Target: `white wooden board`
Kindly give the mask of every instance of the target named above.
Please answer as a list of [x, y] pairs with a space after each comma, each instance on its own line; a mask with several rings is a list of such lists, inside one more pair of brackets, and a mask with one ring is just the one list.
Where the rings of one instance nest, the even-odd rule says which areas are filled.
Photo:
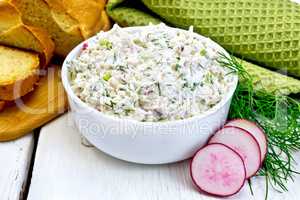
[[[68, 113], [60, 118], [45, 126], [41, 131], [37, 149], [32, 181], [29, 193], [28, 200], [83, 200], [88, 199], [111, 200], [184, 200], [206, 200], [215, 198], [206, 196], [197, 192], [193, 186], [189, 174], [188, 165], [187, 161], [179, 163], [167, 165], [158, 165], [154, 166], [129, 163], [115, 159], [93, 148], [82, 145], [80, 135], [72, 126]], [[230, 199], [264, 199], [264, 183], [263, 179], [254, 179], [253, 187], [256, 197], [251, 197], [248, 186], [244, 186], [242, 191]], [[282, 194], [272, 192], [270, 196], [272, 200], [280, 200], [284, 199], [289, 200], [298, 200], [300, 196], [300, 176], [289, 186], [290, 192]], [[300, 161], [300, 153], [296, 158]]]
[[0, 200], [17, 200], [22, 199], [23, 191], [26, 183], [28, 171], [32, 154], [34, 144], [34, 140], [32, 134], [28, 135], [15, 141], [8, 142], [4, 142], [0, 143]]

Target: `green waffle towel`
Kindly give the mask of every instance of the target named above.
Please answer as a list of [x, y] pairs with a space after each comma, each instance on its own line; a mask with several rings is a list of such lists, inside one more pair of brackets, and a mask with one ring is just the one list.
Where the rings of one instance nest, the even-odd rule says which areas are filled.
[[109, 0], [107, 7], [107, 11], [111, 18], [119, 24], [123, 26], [131, 26], [146, 25], [150, 23], [156, 24], [162, 21], [170, 25], [186, 29], [191, 25], [194, 26], [194, 30], [199, 33], [212, 39], [234, 54], [239, 57], [257, 64], [256, 65], [243, 61], [245, 67], [254, 78], [256, 89], [264, 89], [270, 92], [283, 94], [300, 93], [300, 81], [296, 79], [280, 74], [258, 66], [262, 66], [290, 74], [296, 77], [300, 78], [300, 4], [294, 3], [288, 0], [179, 0], [143, 0], [139, 1], [127, 0]]

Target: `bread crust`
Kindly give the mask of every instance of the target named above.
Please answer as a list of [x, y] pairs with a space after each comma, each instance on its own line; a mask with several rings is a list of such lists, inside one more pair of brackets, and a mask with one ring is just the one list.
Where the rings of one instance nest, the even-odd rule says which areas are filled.
[[86, 1], [78, 0], [45, 0], [52, 9], [63, 11], [70, 15], [74, 19], [78, 22], [78, 25], [80, 29], [81, 33], [85, 39], [88, 38], [96, 33], [101, 30], [108, 30], [111, 26], [110, 21], [105, 11], [106, 0], [90, 0]]
[[[36, 27], [28, 26], [24, 24], [21, 18], [21, 14], [14, 5], [7, 1], [0, 1], [0, 20], [2, 24], [0, 26], [0, 43], [6, 45], [14, 47], [33, 51], [39, 53], [41, 66], [42, 67], [46, 66], [50, 61], [52, 57], [55, 48], [54, 43], [47, 32], [44, 29]], [[24, 40], [28, 40], [25, 43]]]
[[38, 27], [28, 26], [24, 26], [27, 28], [28, 28], [41, 44], [41, 49], [43, 49], [43, 51], [37, 53], [40, 53], [41, 65], [42, 68], [47, 66], [50, 63], [51, 59], [53, 56], [55, 48], [55, 45], [53, 41], [50, 37], [46, 30], [43, 29]]
[[39, 79], [39, 68], [40, 64], [39, 59], [37, 53], [32, 53], [13, 48], [8, 47], [0, 45], [0, 53], [1, 57], [0, 62], [1, 62], [0, 69], [0, 101], [11, 101], [19, 98], [23, 96], [33, 90], [35, 85]]
[[[36, 83], [37, 83], [39, 79], [39, 75], [36, 73], [37, 74], [33, 74], [24, 79], [18, 80], [16, 82], [9, 84], [0, 86], [0, 99], [6, 101], [12, 101], [21, 97], [34, 90], [34, 87]], [[1, 108], [1, 104], [0, 106]]]
[[55, 54], [62, 57], [66, 56], [70, 51], [73, 48], [84, 39], [79, 28], [78, 24], [75, 19], [71, 17], [66, 13], [60, 9], [52, 9], [45, 0], [8, 0], [20, 11], [23, 20], [26, 25], [44, 28], [48, 32], [55, 43]]
[[46, 29], [54, 41], [56, 46], [55, 53], [60, 56], [64, 57], [79, 43], [95, 34], [101, 30], [108, 30], [111, 26], [110, 20], [105, 11], [106, 0], [31, 0], [8, 0], [20, 10], [24, 22], [31, 26], [37, 26]]
[[4, 110], [5, 105], [5, 101], [1, 101], [0, 99], [0, 113], [3, 109]]

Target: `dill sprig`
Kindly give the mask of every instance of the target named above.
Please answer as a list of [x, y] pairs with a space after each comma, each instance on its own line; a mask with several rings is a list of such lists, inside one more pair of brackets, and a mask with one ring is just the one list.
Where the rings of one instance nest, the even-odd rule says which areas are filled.
[[266, 91], [261, 90], [257, 91], [254, 89], [253, 80], [240, 62], [232, 56], [227, 56], [221, 53], [219, 61], [221, 65], [230, 69], [234, 72], [238, 73], [240, 80], [232, 100], [230, 109], [229, 118], [242, 118], [254, 121], [260, 125], [268, 136], [268, 152], [263, 165], [258, 174], [260, 176], [266, 176], [266, 199], [268, 196], [268, 186], [272, 185], [274, 189], [280, 192], [288, 190], [287, 185], [288, 181], [293, 179], [295, 175], [300, 173], [295, 171], [294, 167], [295, 163], [293, 156], [294, 151], [300, 150], [300, 103], [296, 100], [290, 97], [282, 95], [271, 94]]

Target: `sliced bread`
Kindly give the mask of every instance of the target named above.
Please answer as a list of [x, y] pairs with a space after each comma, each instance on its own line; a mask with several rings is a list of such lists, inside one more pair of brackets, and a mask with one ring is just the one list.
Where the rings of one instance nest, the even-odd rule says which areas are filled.
[[22, 18], [25, 23], [32, 26], [36, 26], [44, 28], [47, 30], [53, 39], [56, 45], [55, 53], [61, 56], [67, 55], [70, 50], [84, 39], [79, 29], [78, 24], [75, 20], [65, 13], [59, 10], [52, 10], [47, 3], [43, 0], [12, 0], [11, 2], [19, 9], [22, 14]]
[[107, 30], [110, 28], [110, 24], [108, 16], [105, 10], [106, 0], [89, 0], [85, 1], [79, 0], [45, 0], [51, 8], [53, 10], [59, 10], [64, 11], [77, 21], [81, 32], [84, 38], [88, 38], [100, 30]]
[[[7, 101], [11, 101], [21, 97], [33, 90], [34, 86], [39, 78], [38, 72], [40, 64], [39, 59], [39, 55], [36, 53], [29, 52], [0, 45], [0, 101]], [[2, 102], [1, 105], [5, 104]]]
[[80, 0], [64, 0], [60, 1], [56, 0], [10, 0], [11, 3], [17, 7], [22, 14], [22, 18], [25, 24], [41, 27], [47, 30], [56, 44], [55, 54], [62, 56], [65, 56], [79, 43], [90, 36], [101, 30], [107, 30], [110, 26], [109, 20], [104, 10], [105, 2], [104, 0], [88, 0], [84, 1]]
[[49, 62], [53, 54], [54, 48], [54, 44], [49, 35], [44, 29], [30, 26], [24, 25], [21, 18], [21, 13], [9, 2], [4, 0], [0, 0], [0, 44], [33, 51], [38, 53], [40, 57], [41, 61], [40, 62], [41, 66], [46, 66]]

